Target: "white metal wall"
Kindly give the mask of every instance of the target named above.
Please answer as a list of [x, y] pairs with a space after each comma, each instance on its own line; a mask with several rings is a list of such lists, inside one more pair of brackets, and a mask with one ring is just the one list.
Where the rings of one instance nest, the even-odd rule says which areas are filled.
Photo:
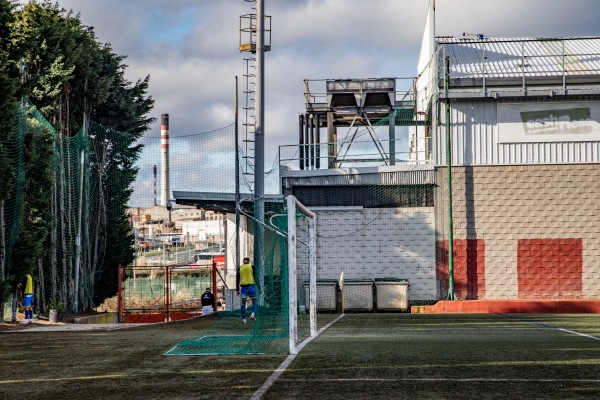
[[[499, 143], [498, 138], [497, 113], [497, 105], [496, 101], [468, 100], [452, 100], [451, 105], [452, 159], [453, 165], [491, 165], [514, 164], [553, 164], [576, 163], [595, 163], [600, 162], [600, 142], [567, 142], [545, 143]], [[432, 128], [434, 132], [434, 161], [436, 165], [446, 165], [446, 147], [445, 104], [439, 101], [437, 115], [434, 119]]]
[[[409, 300], [436, 300], [437, 290], [435, 264], [435, 220], [433, 207], [420, 207], [418, 208], [388, 208], [345, 211], [317, 211], [317, 279], [338, 279], [342, 270], [346, 279], [370, 279], [396, 277], [409, 280]], [[308, 250], [298, 248], [299, 260], [307, 258], [300, 255]], [[299, 272], [299, 281], [308, 279]]]

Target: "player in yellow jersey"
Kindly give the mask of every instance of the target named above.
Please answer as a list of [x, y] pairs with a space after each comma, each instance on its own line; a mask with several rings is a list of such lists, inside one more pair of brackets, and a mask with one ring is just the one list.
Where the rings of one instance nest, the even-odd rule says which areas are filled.
[[250, 319], [255, 320], [256, 304], [255, 270], [254, 266], [250, 263], [250, 259], [246, 257], [243, 260], [243, 264], [237, 269], [236, 282], [237, 295], [241, 297], [241, 303], [242, 323], [246, 325], [246, 307], [248, 298], [252, 299], [252, 308], [250, 316]]
[[25, 274], [26, 281], [25, 288], [23, 292], [23, 303], [25, 311], [24, 319], [23, 323], [28, 324], [33, 322], [33, 280], [31, 274]]

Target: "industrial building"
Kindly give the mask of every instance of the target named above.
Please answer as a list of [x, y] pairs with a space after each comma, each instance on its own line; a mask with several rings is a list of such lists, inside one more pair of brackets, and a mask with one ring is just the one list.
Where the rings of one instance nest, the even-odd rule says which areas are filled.
[[[359, 78], [306, 81], [306, 107], [298, 119], [298, 143], [280, 148], [280, 186], [282, 196], [292, 194], [317, 214], [318, 279], [338, 279], [342, 270], [347, 280], [401, 278], [409, 280], [411, 303], [448, 299], [485, 300], [543, 299], [599, 299], [600, 291], [600, 37], [535, 38], [492, 38], [481, 35], [458, 37], [435, 37], [433, 11], [429, 12], [416, 77], [406, 80], [395, 78]], [[176, 202], [231, 213], [236, 209], [232, 195], [175, 192]], [[244, 221], [244, 243], [246, 253], [251, 254], [252, 226]], [[230, 252], [227, 263], [234, 262]]]
[[[281, 171], [282, 193], [293, 194], [318, 213], [320, 277], [335, 278], [343, 270], [347, 278], [374, 279], [391, 276], [409, 279], [411, 300], [466, 299], [598, 299], [600, 290], [600, 38], [488, 38], [482, 35], [453, 38], [435, 38], [430, 19], [425, 30], [419, 71], [413, 91], [398, 92], [391, 104], [384, 95], [391, 79], [326, 80], [327, 88], [322, 102], [312, 101], [318, 97], [308, 91], [306, 112], [300, 118], [298, 161], [284, 160]], [[344, 151], [356, 141], [355, 125], [362, 123], [372, 150], [354, 154]], [[320, 127], [327, 127], [328, 144], [315, 142]], [[344, 140], [338, 140], [338, 130], [351, 126]], [[449, 237], [453, 237], [453, 253], [449, 256]], [[376, 126], [386, 114], [394, 115]], [[397, 135], [409, 137], [405, 144]], [[453, 166], [448, 180], [448, 162]], [[370, 118], [369, 110], [379, 111]]]
[[[600, 186], [600, 59], [600, 38], [495, 39], [481, 37], [438, 40], [436, 50], [437, 94], [432, 97], [432, 133], [431, 156], [436, 168], [436, 180], [442, 189], [447, 183], [447, 128], [451, 139], [452, 175], [457, 294], [458, 298], [515, 299], [563, 299], [600, 297]], [[447, 225], [446, 214], [437, 212], [438, 248], [446, 249]], [[437, 280], [444, 282], [447, 267], [443, 260], [437, 259]], [[446, 190], [438, 190], [438, 202], [447, 202]]]

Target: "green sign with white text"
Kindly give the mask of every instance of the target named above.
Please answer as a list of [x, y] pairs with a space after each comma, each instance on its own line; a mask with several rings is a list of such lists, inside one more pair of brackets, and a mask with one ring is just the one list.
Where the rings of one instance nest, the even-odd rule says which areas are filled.
[[557, 134], [567, 134], [571, 133], [576, 134], [589, 133], [592, 129], [591, 108], [580, 108], [558, 109], [534, 111], [520, 112], [526, 135]]
[[502, 103], [497, 105], [498, 143], [534, 143], [589, 142], [600, 141], [600, 102], [551, 102], [533, 103], [514, 103], [510, 104]]

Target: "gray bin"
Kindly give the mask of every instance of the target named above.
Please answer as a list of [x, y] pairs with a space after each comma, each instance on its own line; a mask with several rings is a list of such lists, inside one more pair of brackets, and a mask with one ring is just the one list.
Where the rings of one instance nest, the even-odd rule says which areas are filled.
[[236, 289], [225, 289], [225, 310], [228, 311], [233, 311], [241, 309], [241, 299], [238, 295], [237, 297], [237, 293]]
[[367, 311], [373, 311], [373, 280], [344, 280], [344, 310]]
[[[316, 305], [317, 311], [335, 311], [337, 308], [337, 280], [317, 280], [316, 285]], [[304, 282], [305, 301], [306, 311], [309, 307], [309, 282]]]
[[377, 310], [402, 310], [404, 311], [408, 309], [408, 280], [396, 278], [384, 278], [380, 279], [375, 280], [377, 306]]

